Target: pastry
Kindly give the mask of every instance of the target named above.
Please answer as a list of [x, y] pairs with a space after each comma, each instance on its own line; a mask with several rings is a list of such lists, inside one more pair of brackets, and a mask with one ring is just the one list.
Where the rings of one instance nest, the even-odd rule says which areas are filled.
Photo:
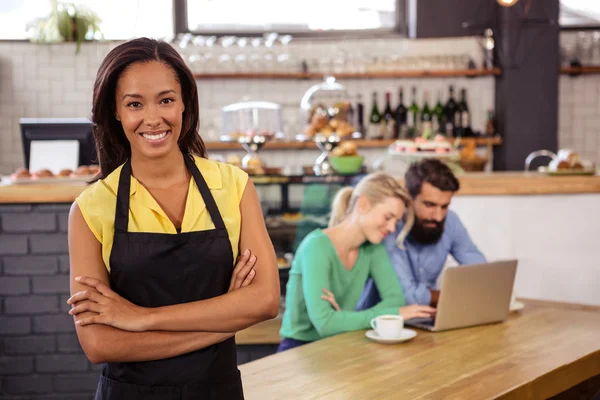
[[357, 147], [355, 143], [350, 141], [344, 141], [332, 151], [332, 155], [337, 157], [350, 156], [354, 156], [358, 155]]
[[31, 175], [28, 169], [24, 168], [18, 168], [11, 176], [11, 178], [16, 179], [24, 179], [31, 178]]
[[33, 179], [48, 178], [54, 177], [54, 175], [50, 170], [46, 169], [41, 169], [43, 170], [36, 171], [36, 172], [32, 174], [31, 178]]
[[91, 175], [90, 171], [88, 166], [83, 165], [79, 167], [78, 167], [76, 171], [75, 171], [69, 176], [73, 178]]
[[74, 172], [70, 169], [63, 169], [56, 175], [59, 177], [68, 177]]

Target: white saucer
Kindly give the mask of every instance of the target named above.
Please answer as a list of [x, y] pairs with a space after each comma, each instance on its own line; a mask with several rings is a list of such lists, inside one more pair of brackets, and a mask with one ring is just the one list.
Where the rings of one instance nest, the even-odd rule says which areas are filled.
[[366, 337], [379, 343], [388, 344], [392, 344], [404, 342], [412, 339], [417, 336], [417, 332], [411, 329], [403, 329], [403, 330], [400, 338], [386, 339], [380, 338], [374, 330], [369, 330], [365, 332]]
[[524, 303], [517, 301], [513, 301], [515, 302], [511, 303], [509, 308], [510, 312], [522, 311], [521, 310], [525, 307]]

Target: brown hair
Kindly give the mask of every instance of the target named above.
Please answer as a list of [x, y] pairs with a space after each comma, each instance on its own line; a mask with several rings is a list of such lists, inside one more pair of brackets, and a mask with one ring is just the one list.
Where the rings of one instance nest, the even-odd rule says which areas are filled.
[[99, 163], [101, 170], [98, 179], [105, 178], [131, 156], [131, 149], [120, 122], [116, 120], [116, 88], [118, 80], [123, 71], [134, 63], [141, 63], [158, 61], [173, 69], [181, 86], [183, 103], [185, 107], [182, 118], [181, 134], [178, 141], [179, 147], [184, 154], [190, 153], [206, 158], [206, 148], [198, 133], [199, 117], [199, 108], [197, 87], [193, 75], [177, 51], [166, 42], [145, 38], [138, 38], [126, 42], [116, 47], [107, 54], [99, 68], [94, 85], [92, 113], [93, 131]]
[[396, 241], [397, 247], [404, 248], [403, 244], [404, 240], [410, 231], [414, 222], [414, 213], [412, 205], [412, 201], [408, 193], [397, 180], [389, 175], [382, 173], [373, 173], [362, 178], [355, 188], [347, 187], [340, 189], [333, 200], [331, 216], [329, 223], [330, 227], [338, 224], [344, 220], [353, 210], [359, 197], [364, 196], [368, 199], [371, 205], [375, 205], [389, 197], [394, 197], [403, 201], [406, 207], [406, 221], [402, 230], [398, 235]]
[[427, 182], [441, 191], [446, 191], [457, 192], [460, 187], [459, 182], [448, 166], [440, 160], [427, 158], [415, 163], [411, 164], [405, 175], [405, 185], [413, 199], [420, 193], [424, 182]]

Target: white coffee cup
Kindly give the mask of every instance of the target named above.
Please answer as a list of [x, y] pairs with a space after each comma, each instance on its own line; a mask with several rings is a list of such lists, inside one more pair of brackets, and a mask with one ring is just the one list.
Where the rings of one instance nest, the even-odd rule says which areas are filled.
[[375, 318], [371, 320], [370, 324], [380, 338], [387, 339], [395, 339], [401, 337], [404, 325], [404, 321], [402, 316], [398, 315], [383, 315]]

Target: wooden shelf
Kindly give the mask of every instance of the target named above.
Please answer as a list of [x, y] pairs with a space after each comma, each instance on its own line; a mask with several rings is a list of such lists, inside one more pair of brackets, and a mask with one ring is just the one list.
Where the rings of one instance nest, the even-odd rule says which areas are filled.
[[594, 74], [600, 74], [600, 66], [583, 66], [581, 67], [561, 67], [560, 72], [561, 74], [566, 75], [571, 75]]
[[[318, 148], [314, 142], [284, 141], [273, 141], [265, 144], [262, 150], [317, 150]], [[359, 149], [372, 148], [385, 148], [394, 142], [394, 140], [353, 140]], [[206, 142], [205, 145], [208, 150], [216, 150], [220, 151], [227, 150], [241, 150], [242, 146], [238, 143], [222, 142]], [[465, 143], [475, 141], [477, 145], [498, 145], [502, 144], [502, 139], [499, 137], [495, 137], [491, 138], [462, 138], [460, 142]]]
[[280, 73], [276, 72], [254, 73], [220, 73], [194, 74], [194, 77], [199, 80], [224, 79], [260, 79], [283, 80], [296, 80], [321, 79], [326, 75], [332, 75], [339, 79], [367, 79], [390, 78], [429, 78], [462, 77], [473, 77], [496, 76], [501, 75], [501, 69], [496, 68], [492, 70], [478, 69], [450, 70], [426, 70], [404, 71], [383, 71], [359, 73], [334, 73], [330, 74], [322, 73]]

